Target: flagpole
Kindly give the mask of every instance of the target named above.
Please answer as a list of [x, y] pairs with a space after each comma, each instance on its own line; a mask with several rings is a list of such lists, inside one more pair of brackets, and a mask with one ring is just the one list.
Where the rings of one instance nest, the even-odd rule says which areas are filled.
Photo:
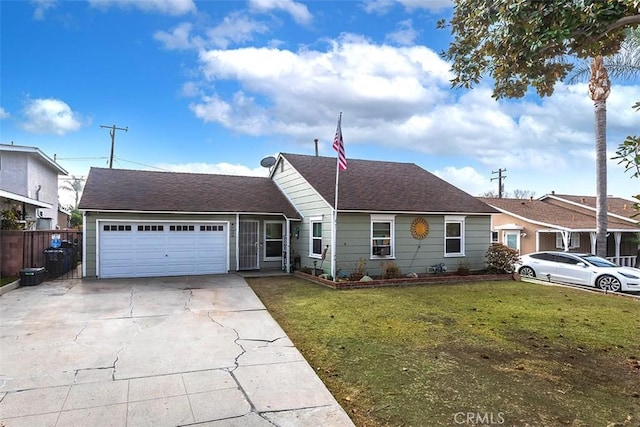
[[338, 193], [339, 171], [339, 159], [337, 159], [336, 168], [336, 172], [335, 197], [332, 222], [333, 220], [332, 229], [332, 243], [331, 258], [332, 262], [331, 267], [331, 274], [334, 281], [337, 281], [336, 272], [336, 267], [337, 259], [336, 255], [337, 243], [336, 241], [337, 237], [337, 220], [338, 198]]
[[[337, 245], [337, 221], [338, 199], [338, 186], [339, 182], [340, 162], [340, 157], [338, 154], [336, 161], [335, 197], [333, 213], [332, 224], [332, 237], [331, 260], [331, 275], [333, 280], [337, 282], [336, 271], [337, 273], [337, 257], [336, 253]], [[338, 123], [338, 128], [336, 137], [339, 137], [342, 141], [341, 120], [342, 112], [340, 112]]]

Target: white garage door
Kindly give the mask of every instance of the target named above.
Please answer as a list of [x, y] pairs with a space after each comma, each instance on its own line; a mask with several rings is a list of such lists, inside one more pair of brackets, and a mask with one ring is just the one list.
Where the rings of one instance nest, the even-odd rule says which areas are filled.
[[100, 278], [146, 277], [226, 273], [228, 269], [228, 252], [227, 223], [179, 223], [121, 222], [99, 222], [98, 266]]

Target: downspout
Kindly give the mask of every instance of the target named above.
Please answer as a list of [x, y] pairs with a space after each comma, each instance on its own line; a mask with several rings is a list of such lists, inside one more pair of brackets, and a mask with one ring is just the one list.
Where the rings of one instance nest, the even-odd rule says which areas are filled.
[[285, 272], [290, 274], [291, 258], [291, 249], [290, 244], [291, 240], [291, 236], [290, 232], [291, 230], [290, 223], [291, 225], [290, 219], [285, 216], [286, 225], [285, 228], [285, 239], [284, 246], [286, 247], [285, 256]]
[[239, 270], [239, 213], [236, 213], [235, 228], [235, 260], [235, 271], [238, 272]]
[[36, 191], [36, 200], [40, 201], [39, 197], [39, 194], [41, 190], [42, 185], [38, 185], [38, 187]]

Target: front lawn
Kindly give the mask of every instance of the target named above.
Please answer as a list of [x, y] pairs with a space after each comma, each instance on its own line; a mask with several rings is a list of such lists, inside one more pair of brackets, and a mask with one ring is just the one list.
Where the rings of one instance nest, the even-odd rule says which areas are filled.
[[445, 426], [454, 425], [605, 426], [616, 421], [621, 426], [640, 425], [640, 300], [520, 282], [489, 282], [458, 285], [433, 285], [337, 291], [294, 277], [247, 278], [251, 286], [358, 426]]

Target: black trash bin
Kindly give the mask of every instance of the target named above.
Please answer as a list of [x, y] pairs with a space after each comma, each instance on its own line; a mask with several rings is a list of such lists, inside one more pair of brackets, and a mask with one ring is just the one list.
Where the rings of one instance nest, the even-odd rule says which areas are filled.
[[62, 240], [60, 248], [65, 251], [65, 256], [69, 258], [63, 262], [63, 267], [64, 273], [76, 267], [78, 262], [78, 245], [70, 241]]
[[56, 277], [64, 273], [64, 265], [66, 256], [65, 251], [66, 250], [54, 248], [49, 248], [44, 250], [45, 256], [45, 267], [48, 273], [52, 277]]
[[37, 268], [26, 268], [20, 271], [20, 286], [34, 286], [39, 284], [43, 282], [45, 277], [45, 267], [39, 267]]

